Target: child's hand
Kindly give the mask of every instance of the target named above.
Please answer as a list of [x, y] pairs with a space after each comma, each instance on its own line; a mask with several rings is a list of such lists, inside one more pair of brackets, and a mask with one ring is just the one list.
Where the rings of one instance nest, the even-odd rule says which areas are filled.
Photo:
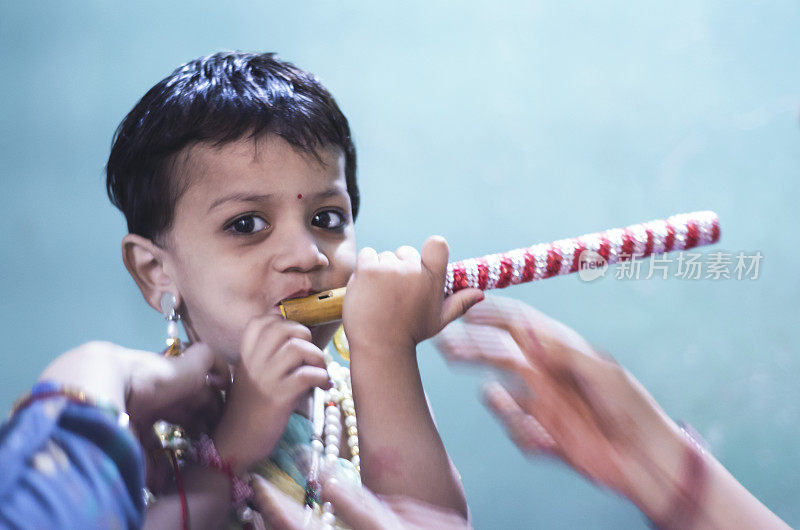
[[446, 241], [438, 236], [432, 236], [423, 244], [421, 256], [414, 248], [407, 246], [399, 247], [396, 252], [384, 252], [378, 255], [373, 248], [363, 248], [358, 256], [355, 271], [348, 283], [343, 309], [343, 321], [350, 344], [367, 349], [376, 345], [392, 348], [413, 348], [420, 342], [435, 335], [450, 322], [461, 316], [471, 306], [483, 299], [482, 291], [475, 289], [465, 289], [445, 299], [444, 294], [445, 277], [449, 251]]
[[226, 406], [213, 438], [221, 456], [233, 464], [235, 473], [242, 473], [254, 463], [268, 456], [284, 430], [289, 417], [301, 398], [315, 387], [327, 389], [331, 386], [322, 351], [311, 342], [311, 334], [308, 328], [275, 315], [270, 315], [252, 321], [247, 327], [243, 336], [241, 356], [235, 371], [234, 380]]

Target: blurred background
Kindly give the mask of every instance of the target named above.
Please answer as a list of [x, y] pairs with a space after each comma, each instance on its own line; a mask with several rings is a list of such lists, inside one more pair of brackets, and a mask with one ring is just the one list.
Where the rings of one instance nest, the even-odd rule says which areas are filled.
[[[794, 1], [711, 2], [681, 0], [667, 3], [519, 1], [491, 2], [249, 1], [103, 1], [61, 2], [35, 0], [0, 4], [0, 224], [0, 334], [5, 342], [0, 365], [0, 408], [6, 410], [54, 356], [89, 339], [105, 339], [141, 349], [159, 350], [164, 340], [164, 322], [144, 301], [122, 265], [119, 248], [126, 224], [106, 198], [103, 170], [115, 127], [146, 90], [184, 61], [222, 49], [273, 51], [320, 76], [350, 119], [358, 150], [362, 208], [356, 227], [360, 244], [389, 250], [439, 232], [448, 239], [454, 260], [701, 209], [713, 209], [721, 216], [722, 242], [708, 251], [736, 254], [762, 252], [758, 278], [688, 280], [675, 277], [674, 263], [668, 279], [616, 280], [613, 266], [604, 278], [587, 284], [574, 275], [507, 289], [503, 294], [526, 301], [570, 325], [619, 359], [650, 391], [671, 416], [689, 422], [707, 439], [713, 452], [744, 485], [791, 525], [800, 525], [800, 419], [799, 276], [791, 271], [798, 259], [800, 168], [800, 4]], [[427, 343], [420, 350], [424, 378], [445, 443], [461, 472], [477, 528], [643, 528], [646, 522], [629, 502], [597, 489], [560, 464], [523, 458], [478, 401], [481, 370], [450, 369]]]

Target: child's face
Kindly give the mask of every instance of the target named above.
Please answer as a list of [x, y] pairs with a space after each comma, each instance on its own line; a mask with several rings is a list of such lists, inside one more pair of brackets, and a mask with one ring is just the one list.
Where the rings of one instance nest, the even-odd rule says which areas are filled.
[[[337, 148], [319, 149], [319, 161], [313, 155], [296, 150], [278, 136], [269, 134], [256, 140], [244, 139], [218, 147], [197, 144], [179, 155], [175, 172], [187, 188], [177, 202], [173, 226], [166, 235], [164, 267], [182, 297], [181, 314], [191, 340], [205, 342], [233, 363], [239, 356], [241, 338], [246, 325], [254, 318], [270, 313], [279, 314], [277, 304], [280, 300], [346, 285], [354, 268], [356, 251], [350, 199], [346, 189], [343, 154]], [[326, 344], [338, 324], [312, 328], [313, 341], [319, 346]]]

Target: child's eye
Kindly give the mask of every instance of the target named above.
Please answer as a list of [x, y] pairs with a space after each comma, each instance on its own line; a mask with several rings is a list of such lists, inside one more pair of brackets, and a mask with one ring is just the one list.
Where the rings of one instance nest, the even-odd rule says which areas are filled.
[[269, 224], [262, 218], [254, 215], [244, 215], [233, 220], [228, 226], [228, 230], [238, 234], [251, 234], [262, 231], [268, 228]]
[[311, 225], [330, 230], [338, 230], [344, 228], [345, 220], [344, 214], [336, 210], [325, 210], [315, 214], [312, 220]]

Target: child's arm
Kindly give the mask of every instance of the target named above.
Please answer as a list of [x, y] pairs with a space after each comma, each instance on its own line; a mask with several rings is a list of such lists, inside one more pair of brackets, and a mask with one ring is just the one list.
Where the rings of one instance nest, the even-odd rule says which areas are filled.
[[431, 416], [421, 382], [416, 356], [416, 344], [438, 333], [447, 324], [483, 298], [483, 293], [473, 289], [463, 290], [445, 300], [443, 292], [448, 254], [447, 244], [441, 237], [431, 237], [424, 243], [421, 256], [412, 247], [401, 247], [397, 251], [378, 254], [369, 247], [359, 253], [355, 272], [349, 282], [343, 309], [343, 320], [351, 351], [351, 371], [354, 399], [358, 416], [360, 457], [363, 483], [376, 493], [405, 495], [457, 511], [467, 517], [467, 507], [461, 483], [444, 447]]
[[[282, 320], [277, 314], [253, 320], [248, 326], [243, 336], [241, 357], [235, 371], [235, 377], [224, 411], [212, 437], [220, 456], [234, 466], [234, 472], [241, 475], [254, 463], [268, 456], [279, 439], [291, 413], [295, 409], [299, 399], [315, 387], [327, 389], [330, 384], [322, 352], [312, 343], [310, 331], [299, 323]], [[189, 464], [182, 473], [188, 505], [189, 520], [192, 528], [219, 528], [227, 516], [230, 505], [231, 486], [227, 476], [219, 471]], [[181, 507], [178, 494], [174, 492], [158, 500], [148, 512], [146, 524], [150, 528], [180, 527]]]

